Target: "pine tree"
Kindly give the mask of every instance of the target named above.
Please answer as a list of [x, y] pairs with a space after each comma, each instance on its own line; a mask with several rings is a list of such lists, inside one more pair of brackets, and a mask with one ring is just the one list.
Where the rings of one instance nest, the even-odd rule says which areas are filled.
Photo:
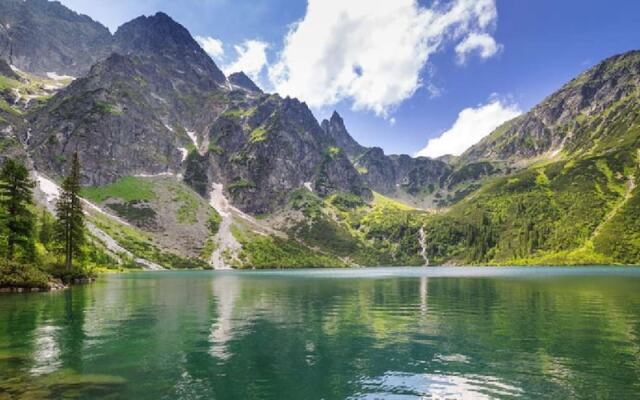
[[34, 254], [33, 237], [34, 222], [35, 218], [29, 207], [33, 204], [33, 194], [34, 182], [30, 179], [29, 172], [25, 165], [20, 162], [11, 159], [7, 159], [4, 163], [0, 175], [0, 206], [3, 211], [3, 226], [7, 233], [7, 257], [10, 261], [14, 259], [16, 246], [22, 247], [23, 252], [28, 258], [32, 258]]
[[78, 155], [76, 152], [73, 157], [70, 173], [64, 181], [62, 185], [62, 189], [56, 207], [56, 214], [57, 218], [55, 230], [56, 239], [62, 246], [65, 259], [65, 268], [67, 272], [71, 272], [73, 265], [73, 258], [81, 255], [81, 248], [84, 241], [84, 215], [81, 200], [79, 196], [81, 187], [80, 184], [80, 165]]
[[43, 210], [40, 219], [39, 241], [46, 247], [49, 245], [53, 236], [53, 228], [52, 219], [49, 213], [45, 210]]

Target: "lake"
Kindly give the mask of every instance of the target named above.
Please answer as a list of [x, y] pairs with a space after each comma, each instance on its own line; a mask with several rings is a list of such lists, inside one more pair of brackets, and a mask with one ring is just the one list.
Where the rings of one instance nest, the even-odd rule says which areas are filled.
[[108, 399], [548, 399], [580, 398], [621, 399], [640, 398], [640, 268], [595, 267], [591, 268], [392, 268], [263, 272], [177, 272], [135, 273], [103, 276], [94, 284], [56, 293], [0, 295], [0, 398], [34, 399], [51, 398]]

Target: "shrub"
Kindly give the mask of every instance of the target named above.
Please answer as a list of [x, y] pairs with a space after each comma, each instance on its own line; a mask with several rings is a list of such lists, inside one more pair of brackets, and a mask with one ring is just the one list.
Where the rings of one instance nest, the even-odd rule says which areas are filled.
[[0, 288], [23, 288], [32, 289], [36, 288], [43, 289], [48, 289], [50, 279], [49, 275], [36, 266], [3, 260], [0, 263]]

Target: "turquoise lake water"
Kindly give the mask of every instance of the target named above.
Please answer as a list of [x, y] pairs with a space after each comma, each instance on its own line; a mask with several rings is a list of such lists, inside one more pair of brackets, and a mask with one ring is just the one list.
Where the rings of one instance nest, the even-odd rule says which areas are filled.
[[270, 272], [177, 272], [139, 273], [103, 276], [94, 284], [56, 293], [0, 296], [0, 399], [80, 398], [85, 399], [587, 399], [640, 399], [640, 268], [393, 268], [349, 270], [313, 270]]

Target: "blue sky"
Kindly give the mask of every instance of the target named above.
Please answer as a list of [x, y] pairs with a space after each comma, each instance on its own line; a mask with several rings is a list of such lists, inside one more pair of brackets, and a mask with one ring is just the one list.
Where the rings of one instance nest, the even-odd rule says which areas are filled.
[[227, 72], [239, 68], [248, 69], [263, 87], [299, 97], [308, 102], [319, 119], [327, 117], [335, 109], [342, 114], [352, 135], [364, 145], [382, 147], [388, 153], [424, 154], [431, 156], [462, 151], [501, 122], [529, 109], [573, 77], [606, 57], [640, 47], [640, 2], [627, 0], [450, 0], [446, 1], [378, 0], [119, 0], [100, 2], [93, 0], [62, 0], [64, 4], [105, 24], [113, 31], [121, 24], [139, 15], [164, 11], [201, 39], [216, 62]]

